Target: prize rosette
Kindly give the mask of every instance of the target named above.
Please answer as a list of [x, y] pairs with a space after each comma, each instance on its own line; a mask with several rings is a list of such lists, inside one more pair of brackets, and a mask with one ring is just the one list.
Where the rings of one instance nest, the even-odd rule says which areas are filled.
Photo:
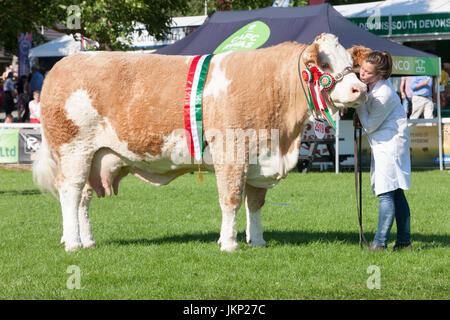
[[320, 78], [319, 82], [321, 86], [325, 90], [329, 90], [333, 87], [335, 83], [335, 80], [330, 73], [324, 73]]
[[304, 81], [308, 83], [312, 81], [313, 77], [312, 72], [308, 69], [306, 69], [302, 71], [302, 77]]

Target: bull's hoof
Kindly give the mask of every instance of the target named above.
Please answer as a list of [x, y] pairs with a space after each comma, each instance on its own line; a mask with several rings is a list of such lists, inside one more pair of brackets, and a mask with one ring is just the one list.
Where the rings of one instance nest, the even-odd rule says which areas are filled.
[[239, 249], [239, 245], [236, 243], [232, 244], [231, 244], [227, 246], [228, 245], [223, 245], [223, 243], [220, 250], [222, 251], [229, 252], [233, 252]]
[[96, 242], [92, 240], [84, 242], [82, 244], [83, 249], [84, 248], [92, 248], [96, 247]]
[[65, 251], [68, 252], [72, 252], [77, 250], [78, 249], [82, 248], [82, 244], [80, 242], [72, 244], [67, 244], [67, 241], [65, 244]]
[[266, 242], [263, 240], [259, 240], [261, 241], [251, 241], [247, 243], [253, 248], [266, 248]]

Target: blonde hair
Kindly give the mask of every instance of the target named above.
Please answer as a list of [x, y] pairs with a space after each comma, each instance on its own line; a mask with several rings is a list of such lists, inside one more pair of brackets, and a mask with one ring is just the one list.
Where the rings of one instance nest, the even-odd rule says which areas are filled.
[[366, 55], [366, 56], [364, 60], [369, 63], [373, 64], [375, 66], [375, 70], [377, 74], [381, 74], [383, 79], [386, 80], [391, 76], [392, 72], [392, 66], [393, 64], [391, 55], [387, 52], [373, 51]]

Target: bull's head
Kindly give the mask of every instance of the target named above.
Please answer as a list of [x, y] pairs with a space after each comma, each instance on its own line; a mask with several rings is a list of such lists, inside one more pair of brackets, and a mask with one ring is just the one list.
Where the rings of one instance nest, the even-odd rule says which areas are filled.
[[353, 46], [353, 47], [347, 50], [351, 55], [353, 59], [353, 66], [354, 72], [359, 73], [359, 70], [363, 61], [367, 54], [371, 52], [372, 50], [363, 46]]
[[351, 52], [347, 51], [338, 41], [338, 38], [332, 34], [324, 33], [315, 38], [313, 44], [308, 47], [303, 56], [303, 61], [306, 66], [316, 66], [321, 72], [331, 74], [336, 80], [334, 86], [329, 90], [326, 98], [329, 100], [327, 104], [331, 107], [345, 108], [350, 107], [356, 107], [367, 101], [367, 88], [365, 84], [358, 79], [354, 72], [354, 61]]

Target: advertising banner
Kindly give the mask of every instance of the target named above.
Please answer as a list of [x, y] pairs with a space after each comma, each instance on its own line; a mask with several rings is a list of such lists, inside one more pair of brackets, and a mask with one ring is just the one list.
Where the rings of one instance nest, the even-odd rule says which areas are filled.
[[393, 74], [404, 75], [431, 75], [438, 76], [440, 71], [439, 58], [415, 57], [411, 57], [393, 56], [393, 71], [392, 69]]
[[18, 143], [19, 137], [18, 139], [19, 134], [18, 130], [12, 129], [0, 129], [0, 163], [18, 163], [18, 156], [19, 148]]
[[[443, 137], [442, 135], [443, 141], [443, 159], [444, 167], [446, 168], [450, 168], [450, 123], [444, 123], [443, 126]], [[434, 161], [439, 165], [439, 159], [435, 157]]]
[[32, 129], [20, 129], [19, 134], [19, 163], [24, 164], [31, 164], [33, 161], [33, 154], [39, 149], [41, 141], [41, 135], [40, 130]]
[[[439, 143], [437, 131], [437, 126], [414, 125], [409, 127], [410, 131], [410, 141], [411, 163], [412, 169], [417, 168], [424, 168], [435, 169], [439, 168]], [[443, 136], [442, 134], [443, 142], [443, 157], [444, 167], [450, 167], [450, 123], [444, 123], [442, 126]], [[369, 144], [365, 135], [363, 135], [362, 146], [362, 165], [366, 168], [370, 167], [371, 156]]]
[[433, 34], [450, 33], [450, 13], [437, 13], [435, 14], [405, 15], [379, 16], [363, 17], [356, 17], [348, 18], [348, 20], [362, 28], [379, 36], [402, 35]]

